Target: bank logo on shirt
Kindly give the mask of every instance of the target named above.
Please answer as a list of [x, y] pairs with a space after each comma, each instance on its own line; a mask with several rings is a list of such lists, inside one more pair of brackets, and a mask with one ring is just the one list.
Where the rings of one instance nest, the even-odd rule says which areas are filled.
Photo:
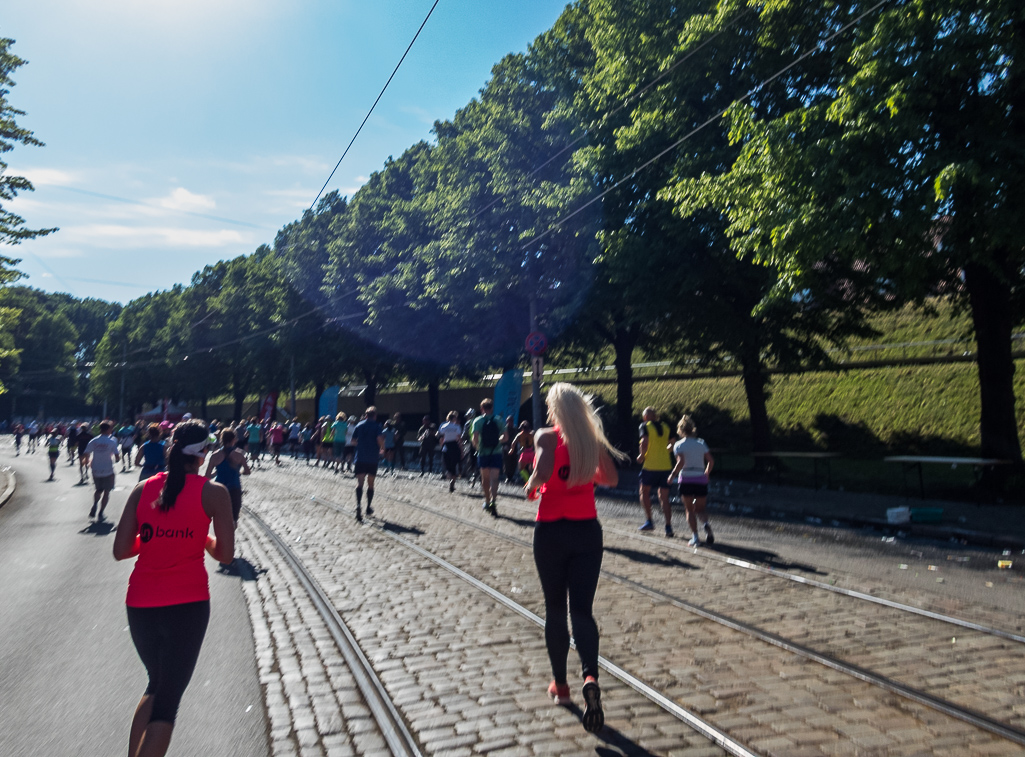
[[174, 529], [166, 529], [159, 527], [155, 529], [148, 523], [142, 525], [140, 529], [140, 538], [141, 542], [146, 543], [150, 541], [155, 537], [160, 538], [186, 538], [190, 539], [194, 537], [194, 532], [192, 528]]

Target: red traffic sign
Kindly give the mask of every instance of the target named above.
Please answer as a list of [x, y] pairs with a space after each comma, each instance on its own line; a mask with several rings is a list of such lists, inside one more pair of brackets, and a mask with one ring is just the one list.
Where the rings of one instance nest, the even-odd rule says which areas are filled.
[[542, 332], [536, 331], [530, 333], [527, 337], [525, 343], [526, 351], [533, 356], [539, 356], [544, 354], [548, 345], [547, 338]]

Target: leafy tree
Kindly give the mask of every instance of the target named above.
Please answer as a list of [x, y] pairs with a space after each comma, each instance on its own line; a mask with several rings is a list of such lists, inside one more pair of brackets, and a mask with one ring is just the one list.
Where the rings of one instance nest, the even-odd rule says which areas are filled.
[[[589, 4], [596, 18], [593, 35], [598, 64], [585, 80], [585, 93], [594, 106], [628, 104], [598, 130], [592, 158], [622, 186], [609, 208], [625, 202], [618, 214], [623, 227], [609, 226], [604, 260], [612, 275], [609, 289], [619, 288], [642, 305], [614, 320], [617, 329], [638, 341], [651, 354], [740, 368], [750, 413], [753, 449], [760, 452], [772, 448], [767, 405], [770, 366], [787, 369], [828, 362], [824, 346], [869, 333], [864, 317], [865, 301], [852, 298], [843, 283], [864, 274], [821, 251], [800, 292], [787, 292], [779, 286], [780, 269], [757, 258], [751, 248], [738, 244], [730, 214], [748, 199], [717, 191], [731, 171], [741, 150], [717, 115], [740, 99], [759, 112], [776, 113], [823, 89], [829, 70], [812, 65], [777, 78], [773, 87], [760, 87], [761, 81], [793, 61], [802, 44], [815, 45], [815, 16], [824, 16], [836, 28], [828, 9], [806, 18], [791, 18], [796, 37], [780, 48], [762, 43], [759, 34], [780, 21], [778, 11], [756, 13], [735, 2], [678, 4], [659, 0], [625, 6], [604, 0]], [[630, 337], [616, 355], [626, 371]], [[650, 284], [647, 303], [635, 272]], [[755, 232], [749, 242], [754, 249], [764, 240]]]
[[[16, 119], [25, 113], [10, 105], [7, 96], [14, 85], [11, 75], [26, 62], [10, 52], [15, 40], [0, 37], [0, 154], [10, 152], [17, 144], [42, 146], [42, 142], [35, 138], [32, 132], [18, 126]], [[7, 174], [8, 163], [0, 159], [0, 245], [11, 245], [56, 231], [52, 228], [32, 230], [24, 228], [24, 219], [4, 208], [3, 203], [12, 200], [21, 192], [34, 190], [31, 183], [24, 177]], [[0, 379], [7, 378], [17, 364], [17, 357], [13, 343], [15, 339], [11, 332], [18, 317], [16, 310], [8, 309], [0, 313]], [[14, 269], [20, 260], [0, 254], [0, 288], [20, 279], [22, 275]], [[4, 383], [0, 383], [0, 395], [5, 391]]]
[[48, 397], [72, 398], [77, 395], [78, 371], [76, 356], [79, 339], [78, 330], [63, 308], [64, 300], [62, 296], [52, 295], [27, 287], [0, 287], [0, 305], [9, 312], [16, 313], [11, 326], [11, 338], [17, 354], [16, 369], [9, 378], [12, 391], [19, 396], [36, 396], [42, 400]]
[[[9, 104], [7, 96], [14, 85], [11, 75], [27, 62], [10, 52], [15, 40], [0, 37], [0, 153], [10, 152], [16, 144], [43, 146], [42, 142], [35, 138], [32, 132], [18, 126], [16, 118], [25, 114]], [[56, 231], [55, 228], [31, 230], [24, 227], [24, 218], [5, 210], [0, 203], [0, 244], [11, 245]], [[31, 183], [23, 177], [8, 175], [6, 171], [8, 164], [0, 159], [0, 201], [12, 200], [21, 192], [34, 190]], [[0, 283], [8, 283], [20, 275], [10, 270], [19, 261], [6, 257], [0, 257]]]
[[[844, 282], [854, 302], [919, 300], [938, 293], [951, 296], [971, 312], [977, 337], [981, 404], [980, 428], [983, 456], [1021, 460], [1020, 444], [1015, 421], [1010, 331], [1025, 318], [1025, 248], [1015, 232], [1025, 184], [1021, 103], [1025, 10], [1019, 2], [907, 1], [871, 14], [823, 50], [802, 81], [795, 75], [730, 113], [731, 138], [742, 149], [732, 170], [700, 187], [680, 183], [673, 196], [682, 203], [702, 193], [728, 214], [733, 247], [780, 271], [780, 295], [792, 298], [806, 290], [825, 258], [852, 275]], [[763, 48], [768, 51], [799, 48], [808, 35], [805, 5], [786, 1], [764, 11]], [[833, 33], [871, 8], [869, 3], [853, 1], [831, 5], [818, 28]]]
[[108, 404], [115, 406], [119, 403], [122, 381], [124, 377], [126, 407], [140, 409], [145, 403], [152, 403], [166, 397], [174, 397], [175, 382], [168, 370], [168, 348], [166, 326], [176, 310], [183, 288], [176, 286], [169, 290], [148, 294], [129, 303], [109, 326], [96, 348], [96, 359], [89, 376], [89, 398], [95, 402], [107, 400]]

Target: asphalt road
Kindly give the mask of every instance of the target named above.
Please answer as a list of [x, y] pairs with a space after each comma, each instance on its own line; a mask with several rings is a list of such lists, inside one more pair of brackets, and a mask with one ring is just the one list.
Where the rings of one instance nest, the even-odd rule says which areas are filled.
[[[0, 744], [0, 755], [112, 755], [125, 753], [132, 714], [146, 684], [146, 675], [129, 636], [123, 600], [133, 561], [115, 562], [111, 554], [114, 527], [137, 474], [118, 474], [118, 486], [111, 497], [106, 524], [91, 525], [87, 516], [92, 500], [92, 485], [78, 485], [77, 471], [62, 457], [55, 482], [47, 482], [48, 466], [44, 451], [17, 457], [6, 444], [0, 450], [0, 464], [11, 466], [17, 474], [18, 490], [0, 511]], [[169, 755], [219, 754], [251, 757], [269, 754], [263, 699], [256, 669], [251, 625], [239, 578], [216, 574], [216, 563], [208, 559], [212, 607], [211, 620], [197, 670], [183, 699]]]

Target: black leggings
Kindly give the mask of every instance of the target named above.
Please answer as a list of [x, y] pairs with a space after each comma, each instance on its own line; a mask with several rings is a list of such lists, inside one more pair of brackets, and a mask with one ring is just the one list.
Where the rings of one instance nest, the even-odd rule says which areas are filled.
[[149, 681], [145, 694], [154, 697], [150, 722], [158, 721], [174, 723], [182, 696], [191, 679], [200, 651], [210, 616], [210, 600], [159, 607], [127, 607], [127, 615], [132, 639], [149, 676]]
[[564, 520], [536, 523], [533, 542], [534, 558], [544, 595], [546, 608], [545, 639], [554, 678], [559, 683], [567, 682], [567, 657], [570, 645], [570, 637], [567, 622], [567, 593], [574, 638], [581, 661], [583, 676], [598, 676], [599, 632], [591, 611], [599, 578], [603, 553], [602, 529], [597, 519], [576, 521]]
[[446, 471], [453, 476], [458, 476], [458, 469], [462, 454], [460, 442], [456, 441], [451, 442], [446, 442], [443, 446], [443, 459]]

